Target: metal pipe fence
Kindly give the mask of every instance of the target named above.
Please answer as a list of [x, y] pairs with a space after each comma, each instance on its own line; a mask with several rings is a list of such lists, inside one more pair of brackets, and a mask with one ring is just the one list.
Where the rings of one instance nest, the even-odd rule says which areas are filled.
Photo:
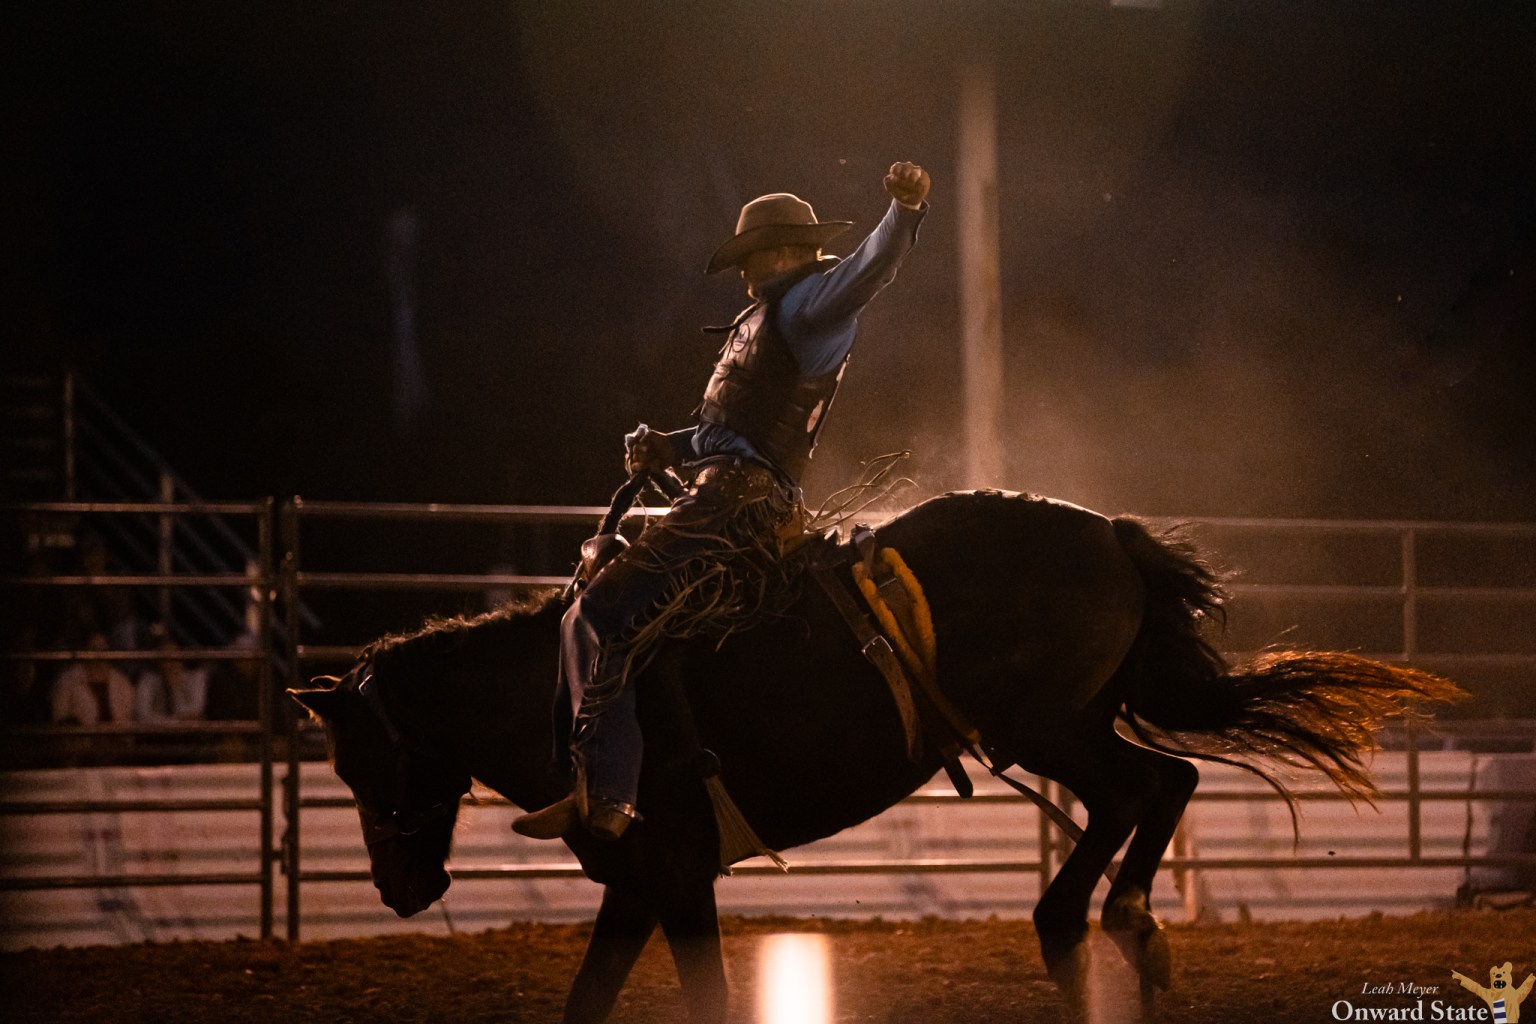
[[[298, 614], [307, 594], [396, 592], [440, 595], [562, 586], [568, 577], [552, 572], [411, 572], [310, 567], [305, 560], [307, 524], [321, 521], [423, 525], [473, 523], [518, 530], [533, 525], [596, 523], [605, 510], [594, 506], [467, 505], [292, 501], [275, 510], [272, 503], [63, 503], [2, 507], [6, 511], [174, 516], [206, 514], [256, 518], [261, 558], [252, 574], [147, 573], [124, 576], [3, 577], [0, 587], [76, 587], [104, 585], [139, 587], [248, 586], [259, 592], [260, 651], [205, 648], [180, 652], [183, 660], [260, 659], [262, 668], [258, 720], [254, 723], [205, 723], [210, 735], [256, 735], [260, 741], [260, 794], [250, 800], [0, 802], [0, 817], [95, 811], [260, 814], [261, 834], [256, 870], [248, 873], [0, 878], [0, 889], [110, 885], [249, 884], [259, 886], [263, 938], [274, 932], [277, 871], [285, 877], [287, 938], [300, 939], [303, 887], [308, 883], [368, 880], [366, 871], [305, 869], [300, 851], [304, 812], [351, 805], [345, 798], [310, 798], [302, 793], [299, 766], [315, 734], [277, 688], [304, 684], [309, 667], [347, 661], [367, 639], [303, 635], [316, 625]], [[1365, 648], [1376, 657], [1452, 672], [1457, 665], [1510, 667], [1536, 681], [1536, 651], [1428, 651], [1422, 641], [1422, 611], [1427, 602], [1536, 601], [1536, 586], [1425, 584], [1422, 544], [1426, 535], [1536, 543], [1536, 525], [1236, 519], [1191, 519], [1195, 529], [1260, 535], [1386, 539], [1397, 547], [1397, 579], [1385, 582], [1239, 582], [1230, 588], [1237, 597], [1327, 602], [1343, 598], [1392, 602], [1399, 613], [1396, 649]], [[1405, 788], [1382, 793], [1381, 800], [1409, 806], [1402, 853], [1388, 856], [1322, 857], [1218, 857], [1174, 851], [1163, 863], [1174, 871], [1440, 867], [1533, 867], [1536, 857], [1529, 853], [1434, 856], [1424, 854], [1422, 805], [1438, 801], [1536, 803], [1536, 790], [1502, 787], [1450, 790], [1425, 788], [1418, 765], [1425, 737], [1413, 726], [1383, 738], [1407, 754]], [[1032, 859], [913, 858], [888, 860], [844, 859], [795, 866], [796, 875], [1034, 872], [1045, 886], [1070, 848], [1044, 816], [1036, 814], [1039, 856]], [[573, 860], [456, 870], [459, 878], [571, 878], [581, 874]], [[51, 662], [73, 659], [154, 660], [156, 652], [7, 652], [7, 657]], [[1254, 792], [1198, 790], [1194, 803], [1279, 799]], [[912, 803], [959, 807], [959, 796], [925, 792], [908, 799]], [[971, 802], [1029, 805], [1019, 795], [979, 793]], [[778, 868], [749, 863], [735, 869], [741, 875], [778, 874]], [[1536, 722], [1510, 726], [1528, 744], [1536, 734]], [[1065, 803], [1071, 798], [1052, 782], [1039, 780], [1043, 789]], [[73, 732], [82, 737], [120, 731], [111, 727]], [[1340, 800], [1340, 794], [1317, 792], [1304, 800]], [[632, 511], [631, 517], [663, 514], [665, 508]]]
[[[29, 735], [53, 744], [75, 740], [160, 737], [207, 739], [251, 737], [258, 741], [259, 793], [248, 799], [212, 800], [147, 799], [84, 801], [0, 801], [0, 816], [20, 816], [80, 813], [253, 813], [258, 816], [259, 846], [253, 853], [254, 868], [249, 872], [46, 875], [0, 878], [0, 890], [202, 885], [251, 885], [258, 890], [261, 938], [272, 938], [276, 882], [272, 857], [275, 807], [272, 795], [274, 707], [271, 624], [277, 592], [274, 552], [275, 501], [271, 498], [248, 502], [41, 502], [0, 504], [0, 513], [12, 516], [77, 518], [150, 515], [156, 517], [164, 543], [158, 558], [159, 573], [142, 573], [0, 577], [0, 589], [12, 592], [42, 589], [103, 587], [156, 588], [163, 594], [161, 609], [170, 609], [169, 593], [182, 588], [241, 587], [254, 596], [258, 634], [254, 649], [178, 648], [172, 656], [157, 650], [6, 650], [6, 661], [61, 662], [239, 661], [256, 664], [257, 716], [255, 721], [209, 721], [155, 724], [109, 723], [95, 726], [8, 728], [4, 739], [12, 745]], [[227, 531], [230, 519], [250, 522], [255, 532], [257, 557], [245, 573], [175, 572], [172, 544], [177, 521], [190, 517], [208, 518]]]
[[[1526, 600], [1536, 596], [1536, 587], [1426, 587], [1419, 582], [1417, 540], [1425, 532], [1528, 538], [1536, 542], [1536, 524], [1455, 524], [1409, 521], [1288, 520], [1197, 518], [1179, 521], [1199, 529], [1358, 535], [1395, 535], [1400, 553], [1398, 581], [1380, 585], [1237, 583], [1230, 588], [1237, 595], [1298, 599], [1350, 597], [1384, 598], [1401, 603], [1401, 649], [1377, 653], [1376, 657], [1410, 663], [1420, 655], [1417, 612], [1421, 599], [1509, 597]], [[289, 604], [307, 589], [457, 591], [513, 586], [536, 587], [564, 584], [565, 576], [512, 574], [322, 572], [302, 570], [297, 559], [300, 520], [318, 518], [401, 521], [539, 522], [597, 520], [605, 510], [598, 507], [389, 504], [297, 501], [285, 511], [292, 568], [286, 579], [294, 589]], [[1408, 825], [1403, 856], [1338, 858], [1169, 856], [1164, 864], [1179, 871], [1232, 869], [1528, 866], [1536, 863], [1534, 854], [1426, 857], [1423, 851], [1421, 803], [1428, 801], [1536, 801], [1536, 790], [1424, 790], [1417, 766], [1422, 736], [1410, 725], [1399, 740], [1408, 757], [1407, 789], [1381, 794], [1381, 800], [1408, 804]], [[918, 859], [822, 862], [795, 867], [796, 874], [856, 874], [1036, 872], [1043, 887], [1071, 848], [1041, 813], [1037, 820], [1040, 857], [1035, 860]], [[455, 872], [460, 878], [575, 878], [581, 870], [573, 863], [509, 865]], [[366, 872], [301, 870], [296, 843], [290, 855], [292, 893], [300, 882], [366, 880]], [[356, 646], [296, 644], [290, 665], [348, 658]], [[1279, 799], [1265, 794], [1196, 791], [1194, 802]], [[1520, 665], [1536, 676], [1536, 655], [1516, 654], [1494, 660]], [[978, 795], [971, 800], [1026, 805], [1024, 798], [1011, 794]], [[957, 795], [918, 794], [909, 802], [945, 804], [961, 800]], [[777, 867], [747, 863], [734, 870], [739, 875], [777, 874]], [[295, 793], [292, 805], [297, 809], [335, 805], [328, 800], [307, 801]], [[1343, 794], [1319, 793], [1305, 799], [1343, 800]], [[1052, 781], [1036, 780], [1048, 793], [1060, 790]], [[290, 913], [290, 932], [297, 937], [298, 914]], [[649, 509], [639, 514], [659, 515], [665, 509]]]

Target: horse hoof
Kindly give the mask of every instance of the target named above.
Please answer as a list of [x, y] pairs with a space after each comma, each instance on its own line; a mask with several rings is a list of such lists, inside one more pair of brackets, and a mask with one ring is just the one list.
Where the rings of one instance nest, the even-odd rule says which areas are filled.
[[1171, 984], [1171, 950], [1161, 923], [1150, 912], [1146, 895], [1138, 889], [1128, 891], [1107, 904], [1101, 917], [1101, 927], [1114, 942], [1127, 962], [1136, 970], [1145, 988], [1149, 985], [1165, 991]]
[[1171, 949], [1162, 927], [1158, 925], [1154, 931], [1146, 935], [1142, 942], [1139, 962], [1137, 965], [1138, 973], [1158, 989], [1167, 990], [1171, 984], [1172, 964]]
[[1062, 993], [1068, 1004], [1068, 1018], [1074, 1021], [1082, 1019], [1086, 1011], [1090, 961], [1089, 943], [1084, 938], [1069, 945], [1042, 951], [1048, 975]]
[[1106, 931], [1107, 935], [1115, 942], [1126, 962], [1134, 968], [1142, 981], [1163, 990], [1168, 989], [1171, 983], [1171, 950], [1165, 934], [1159, 925], [1149, 930], [1141, 931]]

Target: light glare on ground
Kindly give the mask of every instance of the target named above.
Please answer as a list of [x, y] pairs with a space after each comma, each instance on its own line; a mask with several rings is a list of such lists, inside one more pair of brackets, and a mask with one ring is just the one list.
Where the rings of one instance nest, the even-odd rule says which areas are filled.
[[758, 1024], [830, 1024], [833, 1019], [833, 1000], [828, 942], [825, 935], [798, 933], [767, 935], [762, 941], [758, 955]]

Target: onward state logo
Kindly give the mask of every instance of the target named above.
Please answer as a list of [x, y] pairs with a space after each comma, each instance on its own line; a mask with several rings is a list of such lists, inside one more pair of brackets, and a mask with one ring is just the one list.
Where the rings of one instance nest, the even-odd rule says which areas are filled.
[[1464, 988], [1481, 997], [1487, 1006], [1472, 1006], [1449, 1003], [1438, 997], [1426, 1000], [1425, 996], [1437, 996], [1440, 986], [1401, 982], [1390, 984], [1363, 984], [1361, 994], [1367, 996], [1406, 996], [1414, 998], [1412, 1003], [1388, 1006], [1337, 1000], [1331, 1008], [1331, 1016], [1338, 1021], [1485, 1021], [1494, 1024], [1519, 1024], [1521, 1004], [1536, 983], [1536, 975], [1529, 974], [1517, 989], [1513, 987], [1513, 964], [1508, 963], [1490, 968], [1490, 984], [1485, 986], [1458, 972], [1452, 970], [1452, 978]]
[[1479, 995], [1488, 1005], [1492, 1021], [1496, 1024], [1518, 1024], [1521, 1004], [1536, 982], [1536, 975], [1528, 974], [1518, 989], [1512, 988], [1513, 970], [1511, 961], [1502, 965], [1490, 968], [1490, 985], [1485, 987], [1454, 970], [1452, 975], [1463, 987]]

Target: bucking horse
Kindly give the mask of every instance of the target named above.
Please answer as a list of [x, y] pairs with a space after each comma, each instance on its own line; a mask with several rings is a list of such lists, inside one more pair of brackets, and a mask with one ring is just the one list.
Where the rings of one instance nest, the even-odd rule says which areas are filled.
[[[1390, 717], [1419, 715], [1462, 694], [1454, 684], [1433, 675], [1344, 653], [1268, 651], [1237, 667], [1217, 651], [1224, 599], [1220, 576], [1179, 533], [1157, 535], [1136, 518], [1111, 518], [1059, 501], [1004, 491], [948, 493], [921, 503], [879, 527], [879, 543], [897, 550], [920, 583], [931, 610], [938, 686], [975, 728], [994, 767], [1010, 766], [1060, 782], [1087, 811], [1086, 827], [1032, 912], [1045, 965], [1075, 1014], [1085, 1004], [1090, 903], [1098, 877], [1113, 873], [1100, 924], [1142, 979], [1143, 996], [1170, 983], [1169, 945], [1148, 904], [1155, 874], [1198, 779], [1196, 759], [1240, 764], [1286, 790], [1276, 768], [1312, 768], [1353, 798], [1374, 793], [1368, 763], [1378, 725]], [[935, 744], [913, 761], [893, 696], [825, 591], [803, 584], [786, 611], [723, 638], [667, 642], [634, 681], [646, 747], [638, 806], [644, 819], [610, 844], [573, 832], [566, 840], [588, 877], [605, 887], [591, 938], [565, 1005], [565, 1022], [600, 1022], [609, 1015], [629, 971], [659, 924], [670, 947], [692, 1021], [708, 1024], [725, 1020], [727, 996], [714, 889], [720, 868], [717, 819], [698, 763], [703, 746], [740, 813], [765, 845], [780, 851], [832, 835], [881, 813], [918, 789], [942, 767]], [[428, 908], [451, 884], [445, 868], [460, 800], [475, 779], [525, 810], [542, 808], [569, 792], [569, 776], [552, 767], [561, 596], [553, 595], [472, 618], [433, 621], [414, 634], [386, 637], [367, 646], [348, 675], [293, 694], [324, 725], [335, 770], [354, 794], [375, 884], [384, 903], [404, 918]], [[690, 714], [677, 714], [677, 692], [684, 694]]]

